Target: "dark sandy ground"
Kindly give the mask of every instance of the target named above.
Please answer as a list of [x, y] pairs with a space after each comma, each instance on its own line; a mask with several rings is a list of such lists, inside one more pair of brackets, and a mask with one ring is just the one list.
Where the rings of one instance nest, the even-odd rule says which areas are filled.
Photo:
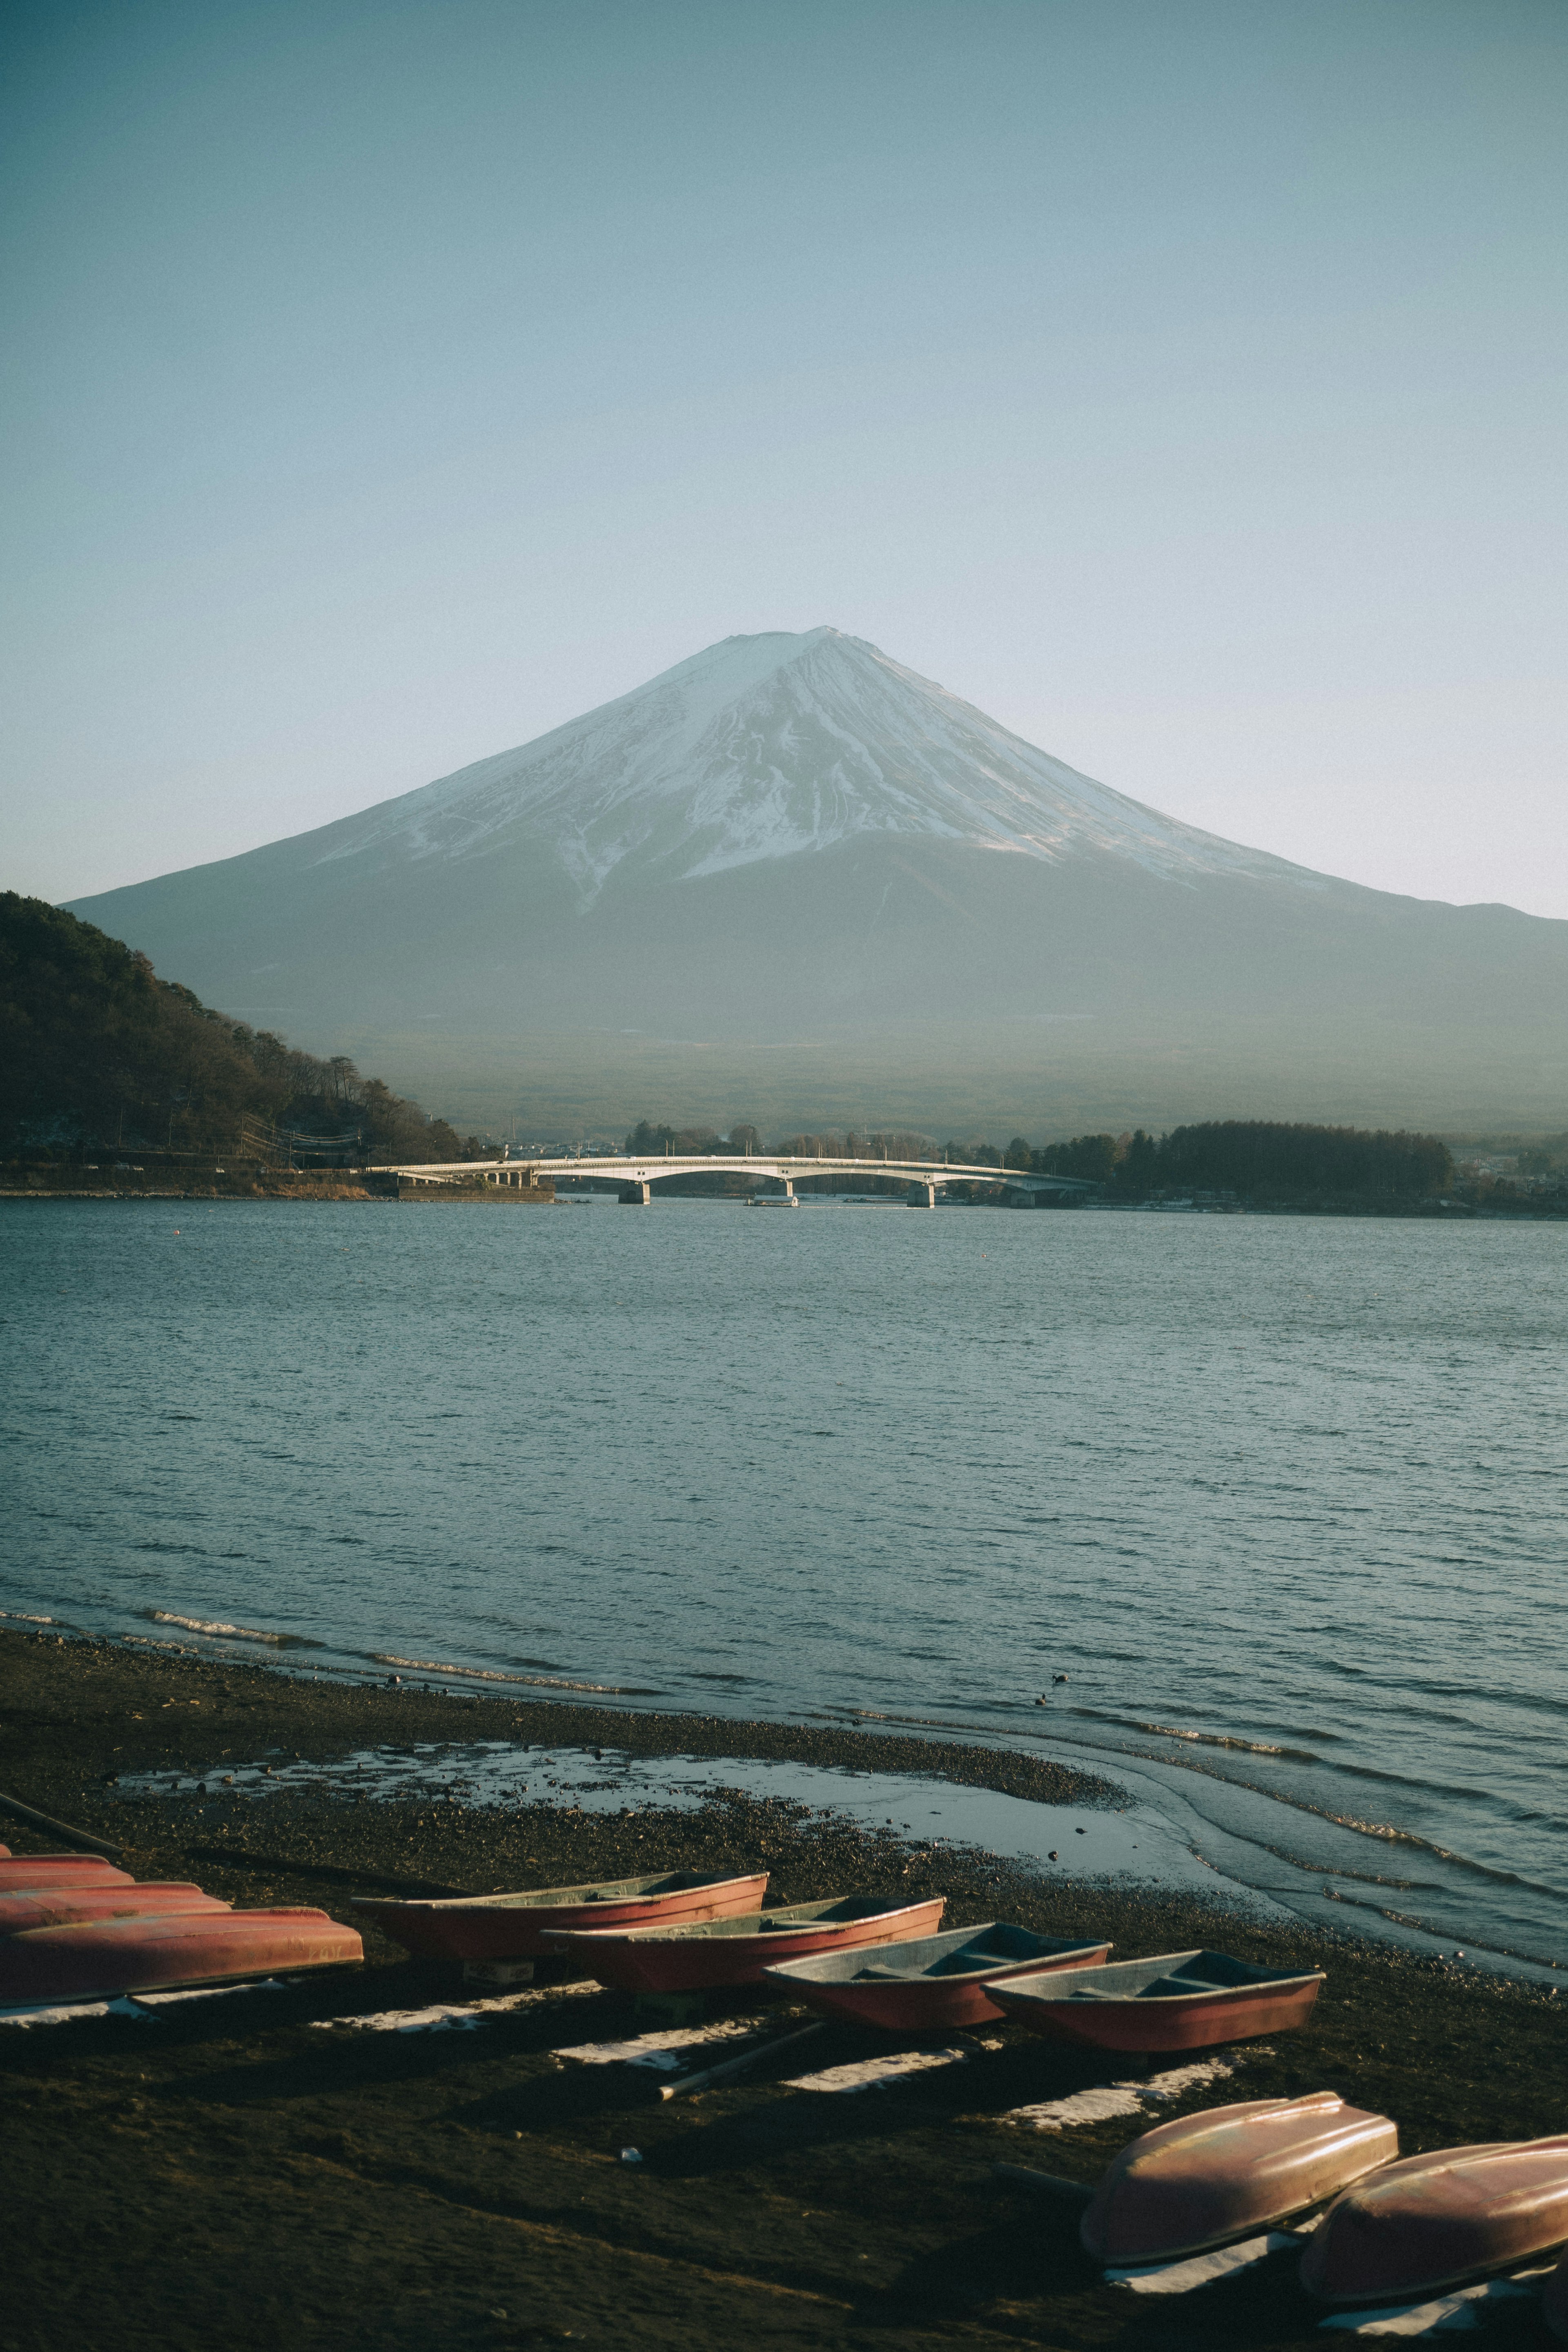
[[[664, 2104], [649, 2073], [561, 2063], [555, 2047], [647, 2030], [627, 1998], [547, 1996], [467, 2032], [411, 2035], [315, 2027], [310, 2021], [463, 1998], [456, 1980], [369, 1938], [364, 1970], [167, 2009], [153, 2022], [113, 2017], [0, 2033], [1, 2352], [89, 2347], [419, 2347], [574, 2346], [855, 2347], [1116, 2347], [1116, 2352], [1258, 2352], [1325, 2344], [1287, 2254], [1184, 2298], [1139, 2298], [1101, 2284], [1076, 2250], [1076, 2211], [996, 2181], [997, 2161], [1089, 2181], [1153, 2116], [1036, 2135], [998, 2121], [1005, 2109], [1131, 2074], [996, 2026], [1001, 2050], [852, 2097], [788, 2091], [784, 2075], [881, 2052], [886, 2039], [837, 2025], [732, 2084]], [[978, 1853], [929, 1859], [891, 1835], [740, 1795], [689, 1811], [593, 1815], [536, 1801], [493, 1809], [312, 1797], [134, 1801], [111, 1785], [115, 1774], [174, 1764], [218, 1775], [275, 1745], [322, 1760], [368, 1744], [507, 1738], [917, 1769], [1056, 1801], [1114, 1801], [1113, 1791], [1030, 1759], [877, 1735], [328, 1685], [167, 1651], [0, 1633], [0, 1790], [123, 1844], [137, 1877], [191, 1877], [236, 1903], [311, 1902], [344, 1917], [353, 1894], [549, 1884], [665, 1867], [766, 1864], [778, 1901], [849, 1891], [946, 1893], [949, 1925], [1003, 1915], [1056, 1933], [1084, 1925], [1112, 1935], [1121, 1957], [1215, 1941], [1250, 1958], [1326, 1966], [1330, 1978], [1309, 2028], [1167, 2110], [1328, 2087], [1398, 2118], [1405, 2150], [1561, 2130], [1568, 2117], [1568, 2000], [1447, 1966], [1206, 1911], [1187, 1900], [1053, 1882]], [[1544, 2347], [1533, 2305], [1500, 2305], [1477, 2340]], [[0, 1822], [15, 1852], [53, 1843]], [[737, 2016], [763, 2008], [749, 1992], [728, 2001]]]

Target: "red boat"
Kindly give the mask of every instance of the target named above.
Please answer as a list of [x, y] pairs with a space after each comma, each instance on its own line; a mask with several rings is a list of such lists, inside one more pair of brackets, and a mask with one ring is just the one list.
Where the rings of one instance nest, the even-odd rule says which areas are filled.
[[1558, 2340], [1568, 2343], [1568, 2255], [1563, 2255], [1546, 2284], [1543, 2295], [1542, 2315], [1549, 2334]]
[[0, 1937], [30, 1929], [124, 1916], [158, 1916], [209, 1910], [228, 1911], [233, 1906], [189, 1883], [140, 1883], [125, 1887], [63, 1887], [11, 1892], [0, 1888]]
[[1335, 2203], [1307, 2246], [1301, 2263], [1301, 2283], [1316, 2298], [1331, 2304], [1406, 2303], [1542, 2256], [1568, 2241], [1568, 2135], [1531, 2141], [1463, 2146], [1403, 2159], [1351, 2189]]
[[764, 1970], [766, 1979], [825, 2012], [895, 2032], [914, 2032], [971, 2026], [998, 2020], [1004, 2012], [988, 1997], [987, 1987], [999, 1980], [1038, 1971], [1089, 1965], [1106, 1959], [1109, 1943], [1044, 1937], [1016, 1926], [994, 1922], [923, 1938], [904, 1939], [869, 1958], [856, 1950], [829, 1949], [809, 1958], [786, 1959]]
[[365, 1911], [381, 1931], [420, 1958], [454, 1961], [509, 1961], [542, 1956], [546, 1931], [710, 1921], [753, 1911], [764, 1896], [767, 1873], [726, 1878], [690, 1873], [665, 1873], [642, 1877], [491, 1895], [411, 1901], [382, 1898], [354, 1898], [353, 1906]]
[[218, 1910], [166, 1916], [107, 1919], [26, 1930], [0, 1939], [0, 2007], [90, 1999], [359, 1962], [363, 1958], [361, 1937], [312, 1908]]
[[94, 1855], [52, 1853], [19, 1856], [9, 1853], [0, 1858], [0, 1891], [60, 1886], [128, 1885], [133, 1883], [132, 1874]]
[[1397, 2158], [1397, 2127], [1389, 2118], [1351, 2107], [1331, 2090], [1293, 2099], [1273, 2098], [1216, 2107], [1160, 2125], [1133, 2141], [1112, 2160], [1080, 2222], [1081, 2243], [1091, 2258], [1110, 2266], [1173, 2261], [1268, 2230], [1320, 2203]]
[[1296, 2027], [1305, 2021], [1323, 1979], [1322, 1971], [1296, 1972], [1261, 1969], [1215, 1951], [1180, 1953], [997, 1984], [990, 1995], [1006, 2016], [1047, 2036], [1117, 2051], [1165, 2052], [1203, 2048]]
[[843, 1947], [884, 1944], [931, 1933], [939, 1926], [945, 1897], [890, 1908], [883, 1897], [848, 1897], [760, 1912], [704, 1924], [619, 1931], [547, 1932], [546, 1942], [603, 1984], [634, 1991], [670, 1991], [716, 1988], [760, 1981], [768, 1968], [781, 1959]]

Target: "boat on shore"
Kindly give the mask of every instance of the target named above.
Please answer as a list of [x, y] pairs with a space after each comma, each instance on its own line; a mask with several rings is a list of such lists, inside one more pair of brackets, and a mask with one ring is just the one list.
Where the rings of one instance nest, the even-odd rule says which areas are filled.
[[147, 1883], [106, 1887], [68, 1885], [12, 1891], [0, 1885], [0, 1938], [32, 1929], [125, 1916], [153, 1916], [208, 1911], [228, 1912], [233, 1906], [191, 1883]]
[[0, 1939], [0, 2008], [88, 2000], [360, 1963], [363, 1957], [361, 1937], [314, 1908], [276, 1908], [244, 1911], [222, 1910], [153, 1917], [120, 1917], [24, 1930]]
[[1324, 1979], [1322, 1970], [1295, 1971], [1265, 1969], [1215, 1951], [1202, 1949], [997, 1983], [990, 1996], [1007, 2017], [1043, 2035], [1113, 2051], [1154, 2053], [1197, 2049], [1290, 2029], [1304, 2023]]
[[1110, 1948], [1108, 1942], [1044, 1937], [1008, 1923], [992, 1922], [927, 1937], [902, 1939], [868, 1958], [858, 1950], [830, 1949], [810, 1957], [784, 1959], [764, 1969], [763, 1977], [823, 2012], [891, 2031], [913, 2032], [975, 2025], [1000, 2020], [1004, 2012], [989, 1997], [986, 1988], [1000, 1980], [1038, 1971], [1074, 1968], [1103, 1961]]
[[549, 1948], [543, 1940], [546, 1931], [706, 1922], [754, 1912], [766, 1894], [767, 1873], [734, 1876], [667, 1872], [639, 1877], [488, 1895], [414, 1900], [396, 1898], [354, 1898], [353, 1904], [383, 1933], [419, 1958], [458, 1962], [502, 1962], [538, 1958]]
[[773, 1909], [708, 1923], [618, 1930], [546, 1931], [546, 1943], [605, 1986], [639, 1992], [674, 1992], [756, 1983], [776, 1961], [837, 1948], [887, 1944], [932, 1934], [940, 1926], [944, 1896], [893, 1906], [881, 1897], [851, 1896]]
[[1131, 2143], [1111, 2161], [1080, 2221], [1080, 2241], [1091, 2259], [1109, 2266], [1176, 2261], [1276, 2227], [1318, 2205], [1398, 2158], [1397, 2126], [1390, 2118], [1351, 2106], [1331, 2090], [1298, 2097], [1258, 2100], [1208, 2109], [1157, 2126]]
[[0, 1857], [0, 1891], [58, 1886], [129, 1885], [134, 1883], [132, 1874], [96, 1856], [73, 1853], [53, 1853], [20, 1856], [8, 1853]]
[[1568, 2135], [1526, 2141], [1480, 2144], [1436, 2150], [1394, 2163], [1343, 2194], [1331, 2209], [1304, 2252], [1301, 2284], [1317, 2300], [1335, 2305], [1409, 2302], [1534, 2261], [1568, 2242]]

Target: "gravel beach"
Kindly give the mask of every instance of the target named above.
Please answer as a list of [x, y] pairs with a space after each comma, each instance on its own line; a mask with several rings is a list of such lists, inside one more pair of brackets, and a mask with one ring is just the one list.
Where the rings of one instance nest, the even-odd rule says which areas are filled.
[[[6, 2118], [0, 2156], [9, 2231], [0, 2352], [84, 2346], [404, 2347], [668, 2345], [1118, 2347], [1118, 2352], [1260, 2351], [1323, 2341], [1286, 2253], [1183, 2297], [1142, 2297], [1100, 2282], [1077, 2251], [1075, 2207], [995, 2179], [998, 2162], [1091, 2182], [1114, 2152], [1156, 2119], [1226, 2100], [1331, 2088], [1398, 2120], [1403, 2150], [1560, 2131], [1568, 2110], [1568, 2021], [1554, 1990], [1269, 1923], [1153, 1888], [1043, 1875], [973, 1849], [943, 1851], [780, 1801], [723, 1791], [691, 1811], [649, 1806], [597, 1813], [542, 1797], [500, 1805], [224, 1791], [222, 1775], [274, 1749], [322, 1763], [358, 1749], [481, 1739], [816, 1763], [936, 1777], [1055, 1804], [1116, 1805], [1114, 1789], [1037, 1759], [884, 1733], [629, 1713], [576, 1704], [327, 1682], [161, 1647], [0, 1632], [0, 1790], [118, 1845], [137, 1878], [192, 1879], [237, 1905], [311, 1903], [352, 1922], [354, 1895], [491, 1891], [680, 1867], [767, 1867], [774, 1902], [848, 1892], [947, 1895], [949, 1926], [1003, 1916], [1055, 1934], [1098, 1929], [1126, 1957], [1216, 1942], [1246, 1958], [1329, 1970], [1310, 2027], [1157, 2106], [1039, 2132], [1008, 2111], [1159, 2070], [1076, 2056], [998, 2024], [956, 2061], [858, 2095], [791, 2090], [786, 2079], [896, 2050], [885, 2038], [837, 2024], [730, 2083], [666, 2102], [654, 2071], [562, 2061], [557, 2050], [648, 2031], [628, 1997], [550, 1985], [460, 2031], [361, 2031], [342, 2021], [463, 2003], [460, 1981], [368, 1934], [363, 1970], [124, 2015], [0, 2030]], [[749, 1991], [713, 2000], [707, 2021], [758, 2017], [781, 2034], [810, 2021]], [[152, 1798], [116, 1787], [121, 1776], [177, 1767], [205, 1780], [206, 1794]], [[1488, 2318], [1494, 2340], [1536, 2344], [1540, 2324], [1523, 2301]], [[0, 1821], [14, 1853], [57, 1843]]]

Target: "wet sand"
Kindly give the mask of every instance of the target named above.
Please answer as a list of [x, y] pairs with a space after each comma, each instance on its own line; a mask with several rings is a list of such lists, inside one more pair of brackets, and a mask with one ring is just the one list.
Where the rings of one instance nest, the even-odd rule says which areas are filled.
[[[651, 1806], [611, 1815], [534, 1799], [504, 1807], [222, 1793], [222, 1773], [275, 1748], [321, 1762], [374, 1745], [497, 1738], [925, 1772], [1052, 1803], [1114, 1804], [1114, 1790], [1037, 1759], [888, 1735], [327, 1683], [147, 1647], [0, 1632], [0, 1790], [123, 1846], [137, 1878], [193, 1878], [236, 1904], [312, 1903], [349, 1920], [354, 1894], [491, 1890], [679, 1867], [766, 1866], [778, 1902], [847, 1892], [948, 1895], [948, 1925], [1004, 1916], [1052, 1933], [1108, 1933], [1121, 1958], [1215, 1942], [1250, 1959], [1329, 1969], [1310, 2025], [1164, 2107], [1043, 2134], [1003, 2122], [1007, 2109], [1138, 2074], [1142, 2065], [1076, 2056], [999, 2023], [963, 2062], [852, 2096], [788, 2090], [784, 2078], [896, 2049], [886, 2038], [837, 2024], [731, 2084], [665, 2104], [652, 2073], [559, 2061], [555, 2049], [647, 2030], [626, 1997], [552, 1990], [464, 2031], [402, 2034], [316, 2022], [465, 1999], [455, 1974], [416, 1964], [373, 1935], [363, 1971], [167, 2007], [151, 2021], [116, 2016], [0, 2032], [0, 2182], [9, 2222], [0, 2352], [73, 2346], [432, 2347], [583, 2345], [845, 2347], [1118, 2347], [1118, 2352], [1258, 2352], [1324, 2342], [1287, 2255], [1184, 2297], [1138, 2297], [1101, 2284], [1077, 2251], [1073, 2210], [996, 2181], [998, 2161], [1092, 2182], [1114, 2150], [1165, 2116], [1225, 2101], [1330, 2087], [1398, 2119], [1405, 2150], [1562, 2130], [1568, 2105], [1568, 1997], [1123, 1884], [1109, 1888], [959, 1849], [936, 1857], [890, 1832], [737, 1792], [685, 1812]], [[144, 1799], [116, 1789], [118, 1775], [176, 1767], [206, 1776], [207, 1796]], [[1540, 2325], [1525, 2302], [1491, 2318], [1495, 2340], [1534, 2346]], [[745, 1991], [708, 2011], [805, 2024]], [[0, 1835], [19, 1853], [55, 1843], [0, 1821]]]

